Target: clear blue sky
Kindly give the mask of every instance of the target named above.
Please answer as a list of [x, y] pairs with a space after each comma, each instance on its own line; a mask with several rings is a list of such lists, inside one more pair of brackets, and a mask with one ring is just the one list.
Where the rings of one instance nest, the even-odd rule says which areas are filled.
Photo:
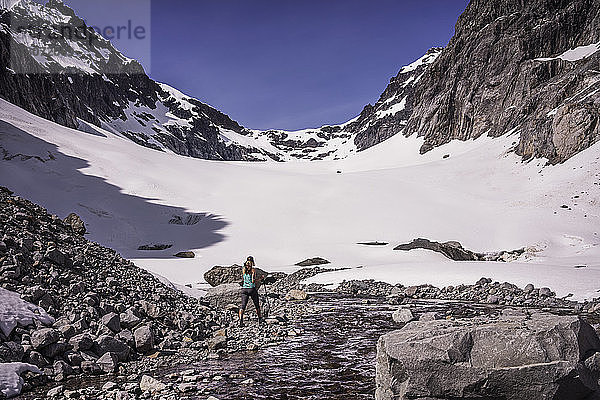
[[[262, 129], [272, 128], [297, 129], [343, 122], [357, 115], [367, 103], [374, 103], [390, 80], [402, 66], [416, 60], [432, 46], [445, 46], [453, 34], [455, 22], [467, 5], [468, 0], [152, 0], [150, 33], [151, 59], [150, 75], [155, 80], [167, 83], [218, 108], [246, 127]], [[111, 21], [130, 18], [147, 25], [140, 16], [144, 11], [143, 0], [136, 0], [139, 11], [123, 9], [122, 0], [113, 0], [114, 6], [92, 9], [89, 0], [66, 0], [85, 15], [98, 18], [103, 13]]]

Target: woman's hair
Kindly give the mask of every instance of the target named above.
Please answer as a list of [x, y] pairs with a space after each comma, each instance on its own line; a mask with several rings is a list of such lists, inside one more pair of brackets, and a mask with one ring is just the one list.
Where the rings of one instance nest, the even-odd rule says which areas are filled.
[[244, 264], [243, 269], [244, 270], [242, 270], [244, 274], [250, 274], [252, 271], [253, 263], [250, 261], [246, 261]]

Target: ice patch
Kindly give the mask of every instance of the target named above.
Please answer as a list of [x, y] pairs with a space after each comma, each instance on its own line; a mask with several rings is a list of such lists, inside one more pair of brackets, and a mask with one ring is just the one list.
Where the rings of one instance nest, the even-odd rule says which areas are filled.
[[40, 321], [44, 324], [49, 325], [53, 323], [54, 319], [45, 312], [42, 308], [22, 300], [19, 293], [0, 288], [0, 329], [5, 336], [9, 337], [13, 329], [18, 326], [24, 327], [32, 324], [36, 321]]
[[23, 373], [29, 371], [39, 374], [43, 373], [35, 366], [30, 364], [20, 363], [4, 363], [0, 365], [0, 392], [4, 394], [8, 398], [20, 395], [24, 381], [20, 376]]

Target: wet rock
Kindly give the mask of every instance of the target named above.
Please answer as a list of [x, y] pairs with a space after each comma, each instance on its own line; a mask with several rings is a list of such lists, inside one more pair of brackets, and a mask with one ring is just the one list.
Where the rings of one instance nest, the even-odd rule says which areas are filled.
[[55, 387], [47, 392], [46, 396], [50, 398], [53, 398], [61, 396], [64, 390], [64, 386], [60, 385], [56, 387]]
[[152, 377], [148, 375], [143, 375], [139, 385], [141, 390], [144, 392], [154, 393], [163, 391], [166, 387], [165, 384]]
[[415, 318], [412, 312], [409, 308], [405, 308], [403, 307], [393, 312], [392, 317], [393, 321], [397, 323], [407, 323], [411, 321]]
[[466, 392], [471, 397], [515, 399], [570, 398], [568, 393], [591, 394], [595, 389], [579, 377], [592, 372], [588, 367], [583, 368], [581, 363], [600, 350], [600, 340], [591, 326], [576, 317], [534, 313], [530, 319], [522, 316], [503, 316], [495, 321], [480, 319], [457, 321], [440, 320], [425, 322], [411, 322], [401, 329], [382, 336], [378, 343], [376, 385], [376, 399], [445, 398], [462, 398]]
[[207, 340], [207, 345], [210, 350], [214, 350], [225, 349], [227, 346], [227, 338], [224, 336], [216, 336]]
[[99, 365], [94, 361], [87, 361], [83, 360], [81, 364], [81, 370], [85, 373], [89, 375], [97, 375], [103, 373], [103, 371]]
[[154, 347], [154, 337], [152, 331], [149, 326], [145, 325], [136, 329], [133, 334], [135, 343], [136, 350], [141, 353], [147, 353], [151, 351]]

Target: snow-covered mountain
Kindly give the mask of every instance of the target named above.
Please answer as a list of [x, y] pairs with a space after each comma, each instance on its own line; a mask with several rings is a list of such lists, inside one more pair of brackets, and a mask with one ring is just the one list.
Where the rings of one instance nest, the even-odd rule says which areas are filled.
[[[0, 41], [3, 68], [0, 72], [0, 96], [36, 114], [64, 125], [86, 131], [92, 129], [89, 123], [124, 136], [143, 146], [198, 158], [230, 160], [249, 160], [336, 159], [369, 147], [401, 131], [411, 112], [413, 91], [424, 71], [438, 56], [442, 49], [433, 49], [414, 63], [401, 69], [374, 107], [368, 104], [358, 117], [344, 124], [292, 132], [280, 130], [257, 131], [244, 128], [219, 111], [165, 84], [157, 83], [148, 78], [140, 64], [124, 56], [107, 41], [90, 30], [85, 31], [85, 40], [70, 37], [50, 38], [40, 37], [32, 27], [47, 26], [58, 30], [59, 26], [85, 27], [84, 22], [73, 11], [58, 0], [51, 0], [45, 6], [29, 0], [7, 3], [0, 19]], [[43, 52], [58, 46], [59, 51]], [[24, 69], [31, 74], [20, 74]]]
[[[267, 151], [242, 141], [230, 140], [247, 131], [226, 115], [206, 104], [182, 94], [167, 85], [156, 83], [147, 76], [139, 63], [124, 56], [107, 41], [97, 34], [59, 0], [51, 0], [44, 5], [28, 0], [23, 0], [9, 8], [0, 11], [0, 96], [38, 115], [69, 127], [89, 130], [91, 124], [108, 129], [147, 147], [204, 159], [251, 160], [272, 158]], [[78, 30], [78, 35], [57, 34], [65, 25]], [[56, 35], [39, 34], [40, 26]]]
[[[0, 96], [44, 118], [85, 131], [93, 131], [96, 125], [147, 147], [197, 158], [220, 160], [304, 160], [338, 159], [366, 149], [396, 135], [425, 137], [419, 152], [424, 153], [449, 141], [519, 133], [513, 150], [524, 158], [543, 157], [553, 163], [562, 162], [599, 140], [600, 78], [600, 34], [596, 28], [600, 19], [600, 6], [584, 0], [554, 3], [537, 0], [528, 3], [472, 0], [457, 24], [455, 35], [446, 48], [432, 48], [422, 58], [400, 70], [374, 105], [367, 105], [356, 118], [344, 124], [292, 132], [280, 130], [257, 131], [243, 127], [223, 113], [166, 85], [155, 82], [146, 75], [139, 63], [124, 56], [108, 42], [86, 27], [81, 19], [59, 0], [51, 0], [44, 6], [30, 0], [4, 1], [0, 17]], [[52, 43], [36, 36], [34, 26], [58, 27], [65, 24], [83, 29], [85, 40], [73, 38], [53, 38]], [[59, 50], [46, 55], [32, 50], [47, 49], [51, 45]]]
[[[483, 276], [524, 286], [531, 281], [537, 287], [549, 286], [561, 296], [573, 293], [577, 299], [597, 297], [600, 274], [600, 239], [596, 228], [600, 225], [599, 143], [559, 165], [547, 166], [545, 159], [524, 163], [510, 149], [517, 135], [447, 143], [420, 156], [423, 137], [396, 135], [382, 143], [341, 160], [281, 163], [215, 162], [154, 151], [101, 128], [89, 135], [40, 118], [0, 99], [0, 184], [48, 208], [51, 213], [64, 217], [74, 211], [85, 221], [89, 239], [113, 248], [130, 260], [179, 284], [196, 284], [213, 265], [230, 265], [251, 254], [270, 271], [294, 271], [294, 263], [316, 255], [328, 259], [334, 267], [351, 268], [319, 275], [320, 282], [336, 284], [345, 279], [373, 279], [408, 285], [430, 283], [440, 287], [474, 282]], [[406, 252], [392, 250], [397, 244], [409, 242], [417, 236], [440, 241], [457, 240], [470, 250], [482, 252], [527, 248], [526, 255], [513, 262], [454, 262], [437, 253], [417, 250]], [[167, 250], [141, 251], [138, 246], [152, 244], [171, 245]], [[192, 250], [197, 257], [183, 260], [172, 256], [180, 250]], [[388, 246], [365, 246], [357, 243], [373, 241], [388, 242]]]

